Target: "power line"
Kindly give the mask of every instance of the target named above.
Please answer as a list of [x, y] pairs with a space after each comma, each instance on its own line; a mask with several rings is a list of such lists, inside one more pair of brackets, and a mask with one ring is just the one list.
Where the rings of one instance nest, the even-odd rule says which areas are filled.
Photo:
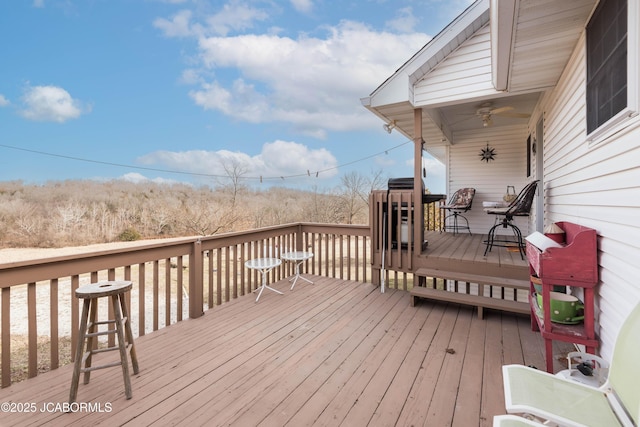
[[179, 171], [169, 170], [139, 166], [136, 166], [102, 161], [58, 154], [12, 146], [3, 144], [0, 144], [0, 147], [42, 155], [59, 158], [62, 158], [77, 161], [113, 166], [126, 168], [170, 173], [179, 174], [216, 177], [216, 175]]
[[[8, 145], [0, 143], [0, 147], [41, 155], [58, 158], [89, 163], [99, 164], [130, 169], [194, 176], [214, 178], [230, 178], [226, 175], [221, 175], [182, 171], [123, 164], [103, 161], [53, 153]], [[242, 179], [263, 181], [264, 180], [282, 180], [314, 175], [317, 177], [322, 173], [334, 170], [367, 160], [383, 154], [388, 154], [388, 152], [399, 148], [411, 142], [412, 141], [408, 140], [407, 141], [378, 153], [372, 154], [353, 161], [349, 162], [329, 168], [313, 171], [307, 170], [307, 172], [293, 175], [265, 177], [262, 176], [240, 177]]]

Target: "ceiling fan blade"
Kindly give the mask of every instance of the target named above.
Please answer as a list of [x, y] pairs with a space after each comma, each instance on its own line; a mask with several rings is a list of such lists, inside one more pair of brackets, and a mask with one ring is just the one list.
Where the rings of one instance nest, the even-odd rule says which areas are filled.
[[510, 111], [514, 109], [514, 107], [508, 106], [504, 106], [506, 107], [502, 107], [490, 110], [489, 114], [501, 114], [507, 111]]
[[522, 113], [503, 113], [499, 114], [500, 117], [513, 118], [529, 118], [530, 116], [530, 114]]

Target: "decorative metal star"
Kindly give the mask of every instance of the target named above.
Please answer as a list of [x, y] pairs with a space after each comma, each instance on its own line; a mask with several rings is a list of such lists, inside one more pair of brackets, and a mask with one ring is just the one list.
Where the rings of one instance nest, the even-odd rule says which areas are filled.
[[484, 161], [488, 163], [491, 160], [495, 160], [496, 153], [494, 148], [490, 148], [487, 142], [487, 147], [482, 149], [479, 155], [481, 159], [481, 161]]

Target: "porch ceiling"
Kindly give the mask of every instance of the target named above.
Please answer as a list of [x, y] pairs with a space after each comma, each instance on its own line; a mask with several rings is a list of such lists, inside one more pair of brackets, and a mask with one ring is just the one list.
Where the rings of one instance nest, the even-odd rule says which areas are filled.
[[[494, 85], [505, 89], [478, 96], [461, 92], [459, 99], [445, 104], [427, 103], [419, 105], [412, 97], [413, 92], [412, 82], [428, 81], [429, 73], [443, 63], [442, 54], [449, 54], [451, 42], [460, 45], [460, 36], [470, 37], [465, 33], [471, 25], [461, 16], [436, 37], [368, 97], [363, 99], [363, 104], [386, 123], [395, 121], [396, 130], [409, 139], [414, 139], [414, 108], [423, 108], [422, 129], [427, 148], [455, 143], [455, 132], [484, 128], [483, 118], [479, 111], [484, 108], [496, 109], [511, 107], [504, 115], [492, 115], [490, 126], [496, 127], [517, 124], [527, 125], [527, 117], [506, 117], [514, 113], [531, 115], [542, 93], [556, 84], [598, 0], [521, 0], [516, 2], [500, 0], [480, 1], [464, 13], [473, 14], [475, 21], [481, 20], [482, 15], [478, 9], [483, 7], [490, 8], [492, 78]], [[416, 65], [418, 59], [431, 67]], [[400, 92], [406, 94], [404, 101], [396, 95]], [[442, 41], [443, 37], [451, 38], [449, 45]], [[442, 58], [434, 63], [430, 58]], [[393, 103], [385, 102], [394, 99]]]

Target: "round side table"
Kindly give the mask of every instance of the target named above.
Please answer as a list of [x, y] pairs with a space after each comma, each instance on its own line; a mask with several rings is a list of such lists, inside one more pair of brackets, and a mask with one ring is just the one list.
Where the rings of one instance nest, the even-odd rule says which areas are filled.
[[306, 261], [310, 259], [314, 256], [312, 252], [298, 251], [293, 251], [291, 252], [286, 252], [281, 255], [281, 258], [286, 261], [295, 262], [295, 275], [288, 280], [293, 282], [291, 289], [292, 291], [298, 279], [301, 279], [313, 285], [312, 281], [300, 275], [300, 266]]

